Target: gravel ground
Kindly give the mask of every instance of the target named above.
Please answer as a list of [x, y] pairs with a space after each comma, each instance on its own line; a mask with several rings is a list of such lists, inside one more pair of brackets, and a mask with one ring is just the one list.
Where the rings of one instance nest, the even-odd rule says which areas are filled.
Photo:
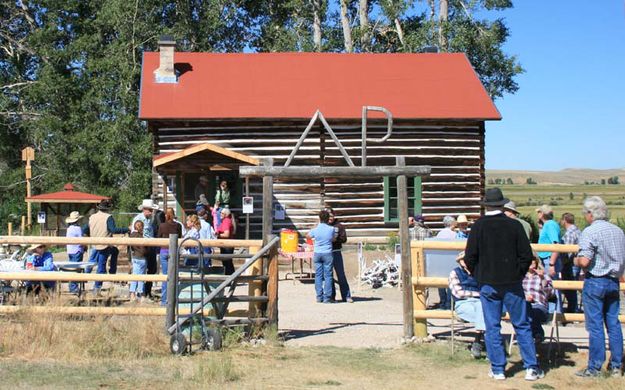
[[[364, 284], [359, 290], [357, 280], [357, 263], [355, 251], [346, 251], [344, 255], [348, 278], [355, 303], [318, 304], [315, 300], [314, 284], [310, 281], [302, 282], [282, 279], [279, 286], [279, 329], [285, 335], [288, 345], [297, 346], [330, 346], [361, 348], [392, 348], [400, 345], [403, 332], [402, 305], [401, 289], [397, 288], [386, 288], [372, 289]], [[587, 345], [587, 334], [582, 323], [559, 327], [561, 342], [574, 344], [585, 349]], [[439, 337], [449, 337], [449, 320], [429, 320], [428, 332]], [[365, 252], [368, 262], [384, 256], [384, 252]], [[508, 322], [502, 324], [504, 334], [512, 334], [512, 329]], [[551, 326], [544, 326], [547, 338], [551, 330]], [[437, 301], [437, 296], [431, 296], [433, 302]], [[287, 269], [282, 267], [282, 277]], [[433, 295], [437, 289], [432, 289]]]

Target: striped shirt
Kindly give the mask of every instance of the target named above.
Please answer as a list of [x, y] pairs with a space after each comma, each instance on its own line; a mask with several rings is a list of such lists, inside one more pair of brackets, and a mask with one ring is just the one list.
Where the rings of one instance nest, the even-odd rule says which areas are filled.
[[617, 226], [609, 222], [602, 220], [595, 220], [591, 225], [584, 229], [581, 235], [579, 244], [580, 250], [577, 257], [584, 257], [590, 260], [590, 264], [585, 271], [596, 277], [604, 277], [621, 278], [625, 269], [625, 233]]

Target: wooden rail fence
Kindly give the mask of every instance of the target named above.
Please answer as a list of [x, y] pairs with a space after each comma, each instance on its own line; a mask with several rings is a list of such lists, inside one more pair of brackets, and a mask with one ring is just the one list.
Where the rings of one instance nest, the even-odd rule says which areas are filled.
[[[427, 319], [451, 319], [453, 314], [452, 310], [427, 310], [425, 288], [437, 287], [441, 288], [448, 287], [448, 279], [443, 277], [426, 277], [425, 262], [425, 250], [465, 250], [466, 242], [424, 241], [411, 241], [412, 278], [413, 304], [412, 317], [414, 321], [415, 336], [419, 338], [427, 338]], [[536, 251], [567, 253], [575, 253], [579, 251], [578, 245], [549, 244], [532, 244], [532, 248]], [[583, 286], [583, 281], [565, 281], [557, 280], [553, 282], [554, 288], [562, 290], [581, 290]], [[584, 321], [584, 314], [578, 313], [564, 313], [558, 316], [562, 322], [579, 322]], [[620, 283], [620, 290], [625, 292], [625, 283]], [[625, 323], [625, 315], [620, 315], [619, 319]]]
[[[109, 245], [114, 246], [123, 245], [138, 246], [167, 247], [175, 251], [183, 240], [155, 239], [120, 237], [95, 238], [89, 237], [61, 237], [39, 236], [0, 236], [0, 244], [45, 244], [51, 246], [59, 246], [71, 244], [92, 245]], [[163, 282], [168, 281], [168, 275], [103, 274], [88, 273], [28, 271], [30, 272], [0, 272], [0, 280], [13, 281], [45, 281], [68, 282], [81, 282], [100, 281], [117, 283], [121, 282], [140, 281]], [[87, 306], [28, 306], [6, 305], [0, 307], [0, 314], [9, 314], [27, 311], [43, 314], [82, 315], [109, 315], [138, 316], [166, 316], [168, 308]], [[255, 253], [262, 244], [262, 240], [250, 240], [221, 239], [217, 240], [199, 240], [205, 246], [214, 247], [247, 248], [250, 255]], [[227, 315], [235, 317], [246, 317], [250, 310], [229, 310]], [[224, 280], [225, 276], [215, 275], [214, 280], [220, 282]], [[184, 246], [193, 245], [188, 241]], [[212, 276], [208, 276], [205, 280], [210, 280]]]

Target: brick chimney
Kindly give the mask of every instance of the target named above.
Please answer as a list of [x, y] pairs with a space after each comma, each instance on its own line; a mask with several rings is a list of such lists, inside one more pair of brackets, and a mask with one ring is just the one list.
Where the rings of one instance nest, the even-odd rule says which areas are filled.
[[160, 55], [159, 68], [154, 71], [155, 79], [156, 83], [177, 83], [177, 76], [174, 67], [174, 52], [176, 43], [172, 36], [164, 35], [159, 38], [158, 44]]

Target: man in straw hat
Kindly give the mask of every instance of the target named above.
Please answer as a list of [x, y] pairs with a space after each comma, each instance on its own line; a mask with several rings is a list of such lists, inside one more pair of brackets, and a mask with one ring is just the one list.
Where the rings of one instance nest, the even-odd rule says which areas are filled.
[[521, 225], [503, 214], [503, 206], [510, 201], [505, 198], [499, 188], [487, 189], [483, 203], [487, 210], [484, 216], [475, 222], [469, 235], [465, 252], [465, 262], [468, 270], [476, 279], [480, 286], [480, 295], [486, 328], [485, 337], [487, 353], [492, 366], [488, 376], [497, 380], [505, 380], [506, 355], [501, 333], [501, 315], [504, 304], [508, 312], [517, 337], [526, 374], [524, 379], [533, 381], [544, 377], [544, 372], [539, 368], [523, 289], [522, 282], [533, 257], [529, 241]]
[[[65, 220], [66, 224], [68, 225], [66, 233], [66, 237], [82, 237], [82, 229], [78, 223], [83, 217], [78, 211], [72, 211], [69, 216]], [[84, 248], [82, 245], [71, 244], [67, 246], [68, 260], [71, 262], [83, 262]], [[69, 291], [72, 293], [78, 293], [79, 291], [78, 284], [75, 282], [71, 282], [69, 285]]]
[[[112, 208], [112, 204], [110, 200], [106, 199], [100, 202], [97, 207], [98, 211], [90, 217], [87, 225], [83, 226], [83, 233], [93, 237], [110, 237], [114, 234], [124, 234], [128, 233], [129, 229], [124, 227], [117, 227], [113, 217], [109, 212]], [[117, 269], [117, 259], [120, 251], [115, 247], [107, 245], [95, 245], [95, 252], [94, 257], [97, 264], [97, 274], [106, 274], [106, 267], [109, 256], [110, 256], [109, 274], [115, 274]], [[102, 286], [102, 281], [96, 281], [94, 285], [94, 293], [98, 295]]]
[[[47, 249], [45, 244], [34, 244], [26, 250], [30, 253], [27, 258], [27, 268], [36, 271], [54, 271], [55, 269], [52, 253], [46, 250]], [[25, 286], [27, 292], [33, 292], [38, 295], [41, 291], [42, 287], [46, 289], [53, 289], [55, 286], [55, 282], [51, 281], [44, 282], [34, 281], [26, 281]]]

